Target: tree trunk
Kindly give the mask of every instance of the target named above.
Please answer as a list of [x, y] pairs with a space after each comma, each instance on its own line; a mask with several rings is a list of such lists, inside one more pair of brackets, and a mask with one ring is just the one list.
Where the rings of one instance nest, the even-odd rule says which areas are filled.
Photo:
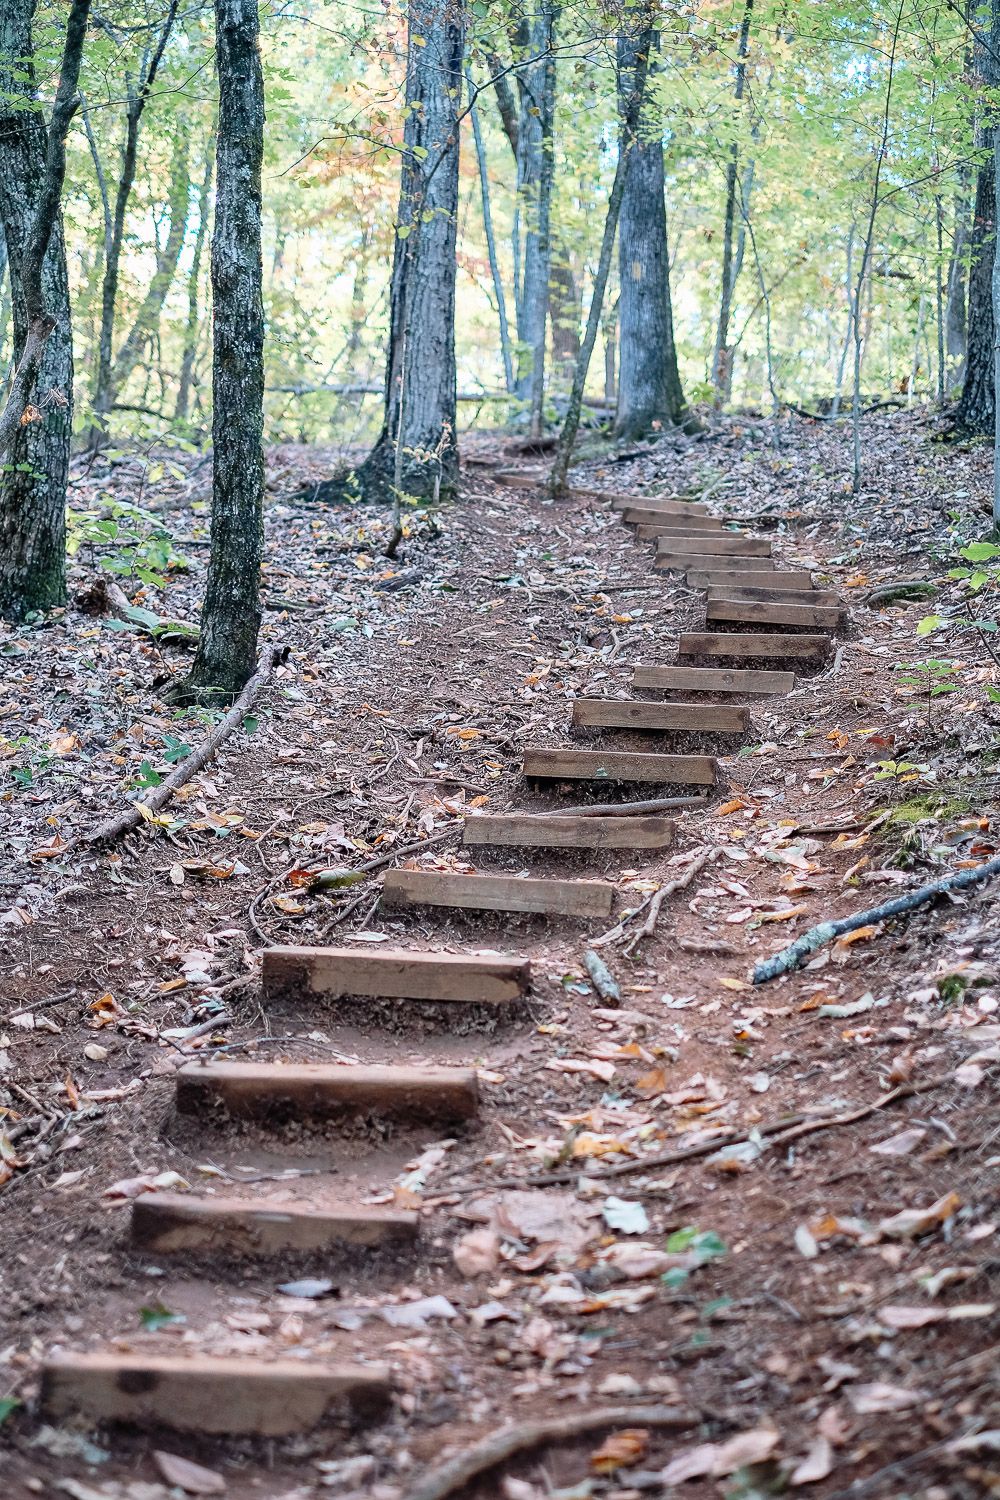
[[254, 672], [261, 611], [259, 592], [263, 541], [263, 360], [264, 328], [261, 244], [261, 173], [264, 125], [264, 91], [259, 49], [258, 0], [215, 0], [217, 66], [219, 85], [215, 218], [211, 262], [213, 297], [213, 488], [210, 562], [197, 651], [191, 673], [177, 696], [222, 706], [235, 698]]
[[116, 397], [124, 388], [157, 329], [162, 308], [175, 274], [187, 228], [189, 186], [188, 137], [182, 130], [176, 137], [173, 156], [169, 194], [169, 227], [163, 248], [158, 252], [156, 270], [132, 326], [119, 351], [105, 388], [105, 397], [108, 401], [107, 412], [113, 408]]
[[30, 342], [38, 336], [34, 327], [42, 309], [54, 325], [40, 346], [33, 405], [22, 408], [0, 482], [0, 616], [13, 621], [60, 604], [65, 601], [65, 506], [72, 422], [73, 360], [68, 281], [61, 215], [56, 211], [41, 266], [41, 308], [31, 308], [38, 291], [26, 291], [33, 237], [37, 232], [49, 147], [46, 128], [37, 110], [32, 37], [33, 0], [5, 0], [0, 7], [0, 221], [8, 254], [13, 315], [15, 364], [20, 364]]
[[[648, 50], [636, 49], [630, 88], [623, 87], [619, 76], [619, 98], [621, 114], [618, 159], [607, 209], [599, 258], [584, 337], [576, 368], [566, 416], [560, 433], [548, 485], [549, 493], [555, 498], [565, 493], [569, 466], [579, 425], [589, 365], [596, 341], [613, 253], [622, 202], [631, 165], [634, 159], [647, 75]], [[640, 31], [651, 29], [652, 5], [644, 8], [646, 16], [636, 15], [633, 23]]]
[[[96, 421], [87, 436], [88, 445], [95, 449], [100, 444], [114, 400], [112, 373], [114, 328], [117, 306], [117, 296], [126, 214], [136, 175], [140, 124], [176, 16], [179, 0], [172, 0], [151, 57], [142, 66], [137, 88], [131, 80], [126, 80], [127, 99], [124, 140], [114, 209], [110, 224], [105, 226], [106, 246], [97, 368], [94, 380], [92, 404]], [[92, 150], [96, 158], [96, 146]]]
[[961, 168], [961, 185], [955, 200], [953, 246], [948, 268], [945, 321], [945, 345], [947, 366], [945, 384], [947, 396], [952, 396], [960, 387], [964, 379], [967, 338], [966, 305], [967, 291], [966, 256], [969, 239], [970, 210], [966, 169]]
[[[673, 334], [666, 221], [662, 136], [658, 124], [655, 134], [636, 140], [623, 197], [619, 225], [620, 298], [619, 303], [620, 359], [618, 405], [614, 431], [616, 438], [632, 441], [661, 426], [676, 424], [684, 415], [685, 403], [680, 381]], [[639, 36], [622, 35], [618, 44], [619, 81], [624, 95], [631, 91], [638, 52], [645, 54], [649, 71], [654, 71], [659, 38], [650, 30]]]
[[580, 335], [582, 308], [581, 290], [576, 281], [567, 249], [558, 235], [553, 234], [549, 274], [549, 308], [554, 371], [571, 377], [580, 349]]
[[175, 421], [185, 422], [189, 414], [200, 319], [200, 271], [208, 225], [214, 154], [214, 130], [207, 143], [205, 168], [199, 195], [198, 220], [188, 281], [188, 311], [175, 411]]
[[[728, 335], [736, 273], [733, 258], [733, 238], [736, 212], [739, 151], [735, 141], [730, 150], [730, 158], [726, 170], [726, 181], [720, 309], [713, 362], [713, 381], [715, 388], [715, 408], [719, 411], [731, 388], [730, 353], [728, 346]], [[753, 0], [745, 0], [743, 17], [738, 42], [734, 96], [738, 107], [744, 96], [746, 73], [746, 62], [753, 9]]]
[[464, 41], [464, 16], [461, 0], [412, 0], [409, 11], [405, 125], [398, 221], [391, 286], [390, 323], [383, 427], [377, 443], [355, 476], [366, 497], [399, 502], [403, 495], [425, 502], [453, 494], [457, 484], [455, 329], [456, 229], [458, 194], [459, 137]]
[[496, 248], [491, 208], [488, 174], [488, 165], [476, 101], [476, 87], [469, 72], [468, 79], [470, 94], [469, 113], [473, 132], [479, 176], [484, 229], [497, 308], [502, 361], [504, 369], [506, 390], [512, 394], [514, 390], [514, 368], [503, 283]]
[[968, 336], [965, 375], [955, 415], [956, 425], [972, 433], [992, 434], [994, 423], [994, 321], [992, 301], [992, 279], [995, 241], [996, 199], [993, 163], [989, 162], [978, 169], [973, 222], [971, 231], [968, 300]]
[[[1000, 259], [997, 237], [994, 233], [992, 276], [992, 306], [994, 335], [994, 432], [993, 498], [992, 515], [994, 531], [1000, 533], [1000, 404], [995, 397], [995, 393], [1000, 387], [1000, 317]], [[997, 57], [1000, 46], [1000, 0], [992, 1], [988, 74], [989, 81], [994, 88], [1000, 80], [1000, 62]], [[994, 205], [1000, 204], [1000, 127], [994, 118], [992, 126]]]
[[517, 70], [519, 110], [517, 141], [517, 185], [520, 214], [525, 226], [521, 258], [522, 272], [518, 331], [521, 348], [516, 391], [529, 406], [531, 435], [540, 436], [543, 418], [546, 325], [548, 312], [551, 251], [550, 217], [554, 164], [553, 134], [556, 84], [554, 47], [556, 7], [550, 0], [540, 0], [537, 11], [520, 19], [515, 38], [518, 53], [531, 60]]

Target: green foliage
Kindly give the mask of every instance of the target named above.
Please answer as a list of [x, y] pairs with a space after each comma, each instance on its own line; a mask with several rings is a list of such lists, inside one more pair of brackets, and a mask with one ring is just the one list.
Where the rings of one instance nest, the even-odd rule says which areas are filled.
[[[94, 563], [105, 571], [122, 577], [135, 578], [148, 586], [164, 588], [169, 570], [186, 568], [189, 560], [176, 550], [170, 533], [154, 515], [139, 506], [119, 501], [109, 501], [102, 506], [89, 510], [67, 510], [67, 551], [71, 558], [87, 547]], [[160, 622], [157, 616], [133, 607], [134, 623], [156, 625]]]

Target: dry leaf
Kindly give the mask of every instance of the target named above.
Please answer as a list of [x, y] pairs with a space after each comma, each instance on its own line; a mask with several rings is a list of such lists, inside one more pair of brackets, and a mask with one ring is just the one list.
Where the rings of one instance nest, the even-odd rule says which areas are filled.
[[881, 1382], [875, 1382], [845, 1388], [845, 1394], [853, 1410], [859, 1415], [863, 1415], [904, 1410], [927, 1401], [930, 1397], [930, 1392], [919, 1388], [909, 1389]]
[[225, 1493], [227, 1487], [225, 1478], [220, 1474], [181, 1456], [162, 1451], [154, 1450], [153, 1459], [158, 1470], [168, 1485], [175, 1486], [191, 1495], [216, 1495]]
[[644, 1457], [649, 1447], [649, 1431], [641, 1428], [626, 1428], [610, 1434], [590, 1458], [590, 1467], [596, 1474], [612, 1474], [619, 1468], [634, 1465]]
[[926, 1136], [927, 1132], [923, 1127], [911, 1127], [869, 1147], [869, 1151], [875, 1154], [890, 1156], [905, 1156], [915, 1149]]
[[826, 1437], [819, 1435], [812, 1444], [807, 1454], [795, 1468], [790, 1478], [790, 1484], [795, 1486], [818, 1482], [829, 1475], [833, 1467], [833, 1452], [831, 1444]]
[[483, 1228], [472, 1231], [461, 1238], [453, 1247], [453, 1258], [457, 1268], [463, 1276], [470, 1278], [493, 1271], [499, 1262], [500, 1248], [500, 1236], [494, 1229]]
[[917, 1237], [936, 1229], [946, 1220], [954, 1215], [961, 1206], [961, 1200], [957, 1193], [950, 1192], [925, 1209], [904, 1210], [892, 1216], [880, 1220], [878, 1226], [880, 1232], [888, 1237], [905, 1239]]

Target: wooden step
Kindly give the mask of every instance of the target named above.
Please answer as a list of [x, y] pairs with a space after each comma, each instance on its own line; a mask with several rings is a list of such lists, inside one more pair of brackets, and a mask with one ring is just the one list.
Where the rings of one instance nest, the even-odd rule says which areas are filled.
[[813, 588], [804, 588], [800, 590], [786, 590], [768, 586], [743, 586], [736, 583], [712, 584], [707, 590], [708, 600], [721, 599], [751, 601], [780, 604], [800, 604], [810, 607], [821, 607], [842, 608], [839, 595], [831, 590], [820, 590]]
[[710, 588], [723, 589], [730, 585], [756, 587], [779, 592], [795, 592], [809, 590], [812, 586], [812, 575], [807, 571], [785, 571], [776, 569], [770, 560], [760, 559], [749, 559], [745, 567], [717, 568], [712, 559], [707, 567], [686, 568], [686, 582], [689, 587], [705, 589]]
[[[672, 571], [701, 574], [713, 570], [721, 561], [729, 568], [739, 567], [741, 560], [728, 556], [699, 554], [692, 554], [676, 550], [671, 543], [669, 550], [662, 550], [664, 540], [660, 540], [659, 549], [654, 555], [653, 569], [660, 572]], [[765, 574], [769, 580], [775, 570], [775, 563], [770, 557], [756, 556], [745, 559], [748, 568], [741, 575], [749, 579], [752, 574], [756, 579]]]
[[707, 507], [699, 502], [670, 499], [659, 499], [653, 496], [621, 493], [613, 492], [611, 496], [612, 510], [619, 511], [640, 508], [655, 510], [659, 514], [670, 514], [688, 516], [709, 514]]
[[697, 731], [744, 732], [749, 726], [749, 709], [738, 706], [585, 698], [574, 702], [572, 723], [579, 727], [633, 728], [639, 730], [661, 731], [682, 730]]
[[310, 1430], [347, 1407], [352, 1417], [371, 1418], [386, 1409], [390, 1398], [390, 1379], [387, 1367], [268, 1357], [165, 1356], [156, 1354], [70, 1353], [50, 1357], [42, 1367], [40, 1404], [46, 1419], [56, 1422], [73, 1417], [85, 1419], [91, 1425], [114, 1421], [200, 1433], [281, 1437]]
[[796, 603], [781, 604], [729, 598], [710, 598], [706, 606], [706, 622], [731, 622], [749, 624], [798, 626], [834, 630], [842, 627], [845, 622], [845, 611], [840, 608], [804, 605]]
[[713, 757], [700, 755], [675, 755], [655, 753], [610, 752], [556, 749], [526, 748], [523, 755], [523, 773], [526, 778], [603, 780], [712, 785], [716, 779], [716, 762]]
[[673, 843], [674, 822], [661, 816], [499, 815], [480, 815], [465, 819], [463, 838], [465, 845], [581, 849], [662, 849]]
[[626, 525], [664, 527], [682, 532], [695, 531], [721, 532], [724, 528], [722, 522], [716, 518], [700, 514], [686, 515], [643, 507], [623, 511], [623, 520]]
[[317, 1252], [325, 1255], [339, 1248], [356, 1247], [372, 1250], [412, 1245], [418, 1236], [419, 1216], [413, 1211], [381, 1206], [321, 1209], [294, 1202], [155, 1192], [143, 1194], [131, 1203], [131, 1243], [136, 1248], [157, 1254], [204, 1251], [226, 1254], [263, 1256], [292, 1252]]
[[176, 1075], [176, 1105], [179, 1113], [203, 1115], [214, 1106], [222, 1106], [233, 1116], [329, 1119], [377, 1116], [421, 1123], [469, 1120], [478, 1108], [478, 1088], [475, 1070], [451, 1067], [364, 1066], [292, 1063], [285, 1064], [227, 1061], [185, 1064]]
[[743, 658], [821, 659], [828, 651], [830, 642], [827, 636], [807, 634], [752, 634], [697, 632], [681, 634], [678, 647], [678, 655], [702, 655]]
[[760, 695], [785, 695], [794, 690], [796, 683], [795, 675], [790, 672], [766, 670], [647, 665], [635, 667], [633, 674], [633, 686], [637, 689], [656, 689], [689, 692], [734, 693]]
[[264, 949], [262, 964], [262, 978], [265, 997], [314, 995], [329, 1000], [347, 997], [370, 997], [497, 1004], [515, 999], [530, 986], [530, 961], [526, 959], [413, 951], [405, 949], [381, 949], [375, 952], [353, 948], [288, 947]]
[[744, 540], [741, 534], [719, 528], [702, 528], [682, 519], [676, 518], [666, 518], [655, 522], [637, 523], [636, 530], [637, 539], [643, 541], [659, 541], [664, 548], [674, 538], [687, 539], [695, 542], [703, 540], [713, 543], [720, 539]]
[[676, 535], [668, 537], [661, 537], [658, 543], [658, 553], [665, 555], [685, 555], [719, 557], [770, 557], [772, 544], [766, 539], [746, 536], [730, 533], [700, 533], [695, 536]]
[[585, 917], [610, 915], [615, 887], [610, 884], [597, 881], [528, 878], [515, 876], [467, 875], [396, 869], [386, 873], [381, 900], [391, 906], [427, 905], [491, 911], [565, 914]]

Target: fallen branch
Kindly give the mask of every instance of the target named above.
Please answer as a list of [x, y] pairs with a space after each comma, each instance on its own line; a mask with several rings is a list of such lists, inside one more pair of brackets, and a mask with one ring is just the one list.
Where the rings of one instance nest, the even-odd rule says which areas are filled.
[[942, 895], [989, 880], [1000, 873], [1000, 855], [980, 866], [955, 873], [883, 904], [841, 919], [822, 923], [803, 934], [785, 949], [756, 965], [752, 977], [753, 984], [759, 984], [795, 970], [805, 957], [836, 938], [864, 926], [881, 922], [906, 913]]
[[556, 808], [542, 812], [538, 816], [564, 817], [569, 816], [595, 817], [600, 816], [625, 816], [653, 814], [669, 810], [705, 806], [708, 800], [706, 796], [676, 796], [628, 803], [594, 804]]
[[[859, 1108], [836, 1115], [815, 1117], [800, 1113], [784, 1116], [755, 1128], [752, 1137], [739, 1130], [733, 1130], [696, 1144], [622, 1162], [588, 1175], [588, 1183], [681, 1164], [733, 1147], [751, 1144], [758, 1137], [769, 1139], [773, 1145], [783, 1145], [801, 1136], [845, 1125], [867, 1117], [902, 1099], [936, 1090], [954, 1079], [953, 1072], [947, 1072], [916, 1083], [904, 1083]], [[532, 1188], [571, 1184], [580, 1180], [579, 1166], [562, 1171], [504, 1179], [489, 1185], [490, 1191], [512, 1188]], [[482, 1183], [468, 1189], [453, 1189], [454, 1193], [483, 1191]]]
[[470, 1483], [510, 1459], [554, 1442], [567, 1441], [606, 1429], [622, 1426], [681, 1431], [694, 1427], [700, 1419], [697, 1413], [682, 1408], [665, 1406], [618, 1406], [575, 1411], [564, 1416], [507, 1426], [441, 1465], [408, 1491], [405, 1500], [441, 1500], [463, 1492]]
[[609, 1004], [621, 1005], [621, 990], [609, 969], [594, 951], [589, 949], [585, 952], [584, 964], [593, 985], [601, 999]]
[[105, 611], [120, 620], [134, 626], [158, 641], [173, 637], [193, 645], [199, 640], [200, 631], [197, 625], [179, 619], [159, 616], [153, 611], [132, 604], [120, 586], [109, 578], [101, 575], [95, 577], [87, 593], [85, 602]]
[[631, 938], [626, 950], [628, 954], [632, 953], [643, 938], [651, 936], [654, 930], [661, 906], [665, 898], [690, 885], [692, 881], [719, 852], [718, 848], [710, 848], [694, 858], [681, 874], [661, 886], [652, 897], [643, 925]]
[[241, 722], [260, 694], [270, 681], [275, 668], [286, 656], [288, 647], [269, 647], [261, 654], [256, 673], [249, 680], [231, 709], [214, 727], [198, 748], [176, 766], [163, 782], [145, 797], [101, 824], [90, 833], [71, 841], [66, 851], [80, 843], [91, 846], [110, 842], [144, 821], [150, 821], [171, 799], [175, 791], [206, 765], [221, 744]]

